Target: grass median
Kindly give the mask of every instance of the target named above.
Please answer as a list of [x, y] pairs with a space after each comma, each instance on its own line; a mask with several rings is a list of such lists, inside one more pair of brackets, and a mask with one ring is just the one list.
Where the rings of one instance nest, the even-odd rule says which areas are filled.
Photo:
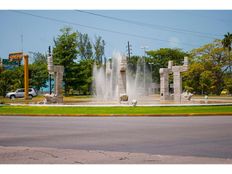
[[232, 115], [232, 106], [174, 106], [160, 106], [162, 107], [154, 106], [150, 107], [150, 106], [126, 107], [70, 107], [42, 106], [36, 107], [38, 106], [11, 106], [5, 105], [0, 107], [0, 115], [27, 115], [38, 116], [42, 115], [51, 116], [141, 116], [176, 115], [228, 115]]

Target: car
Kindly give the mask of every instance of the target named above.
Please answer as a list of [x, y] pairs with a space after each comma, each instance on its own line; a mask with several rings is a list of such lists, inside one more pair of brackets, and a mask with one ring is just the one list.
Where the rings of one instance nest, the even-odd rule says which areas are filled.
[[[23, 98], [24, 96], [24, 88], [19, 88], [21, 89], [18, 89], [14, 92], [8, 92], [6, 95], [6, 97], [12, 99], [19, 98]], [[35, 89], [33, 88], [29, 88], [29, 93], [28, 94], [29, 98], [33, 98], [33, 97], [37, 96], [37, 93]]]

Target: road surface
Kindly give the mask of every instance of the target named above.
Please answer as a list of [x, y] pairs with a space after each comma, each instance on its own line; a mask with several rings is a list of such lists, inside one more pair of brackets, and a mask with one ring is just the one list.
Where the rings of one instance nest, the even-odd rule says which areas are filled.
[[121, 152], [140, 153], [145, 153], [157, 155], [169, 155], [188, 156], [232, 159], [232, 117], [227, 116], [199, 117], [101, 117], [40, 117], [14, 117], [8, 116], [6, 117], [0, 116], [0, 146], [10, 146], [43, 147], [65, 149], [95, 150]]

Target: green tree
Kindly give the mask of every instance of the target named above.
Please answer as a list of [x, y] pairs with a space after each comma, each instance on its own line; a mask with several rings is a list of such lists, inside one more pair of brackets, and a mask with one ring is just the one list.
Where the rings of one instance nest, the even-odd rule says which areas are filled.
[[78, 33], [78, 41], [77, 39], [78, 45], [79, 55], [81, 59], [92, 59], [93, 57], [92, 45], [89, 38], [88, 34], [83, 34], [79, 32]]
[[23, 88], [23, 67], [19, 67], [12, 70], [5, 70], [0, 73], [0, 95], [5, 96], [7, 92], [14, 91], [18, 88]]
[[83, 59], [85, 60], [81, 60], [78, 65], [78, 71], [76, 75], [77, 79], [77, 85], [78, 83], [77, 90], [78, 90], [80, 94], [85, 94], [83, 95], [90, 94], [91, 94], [92, 80], [92, 75], [94, 60], [92, 59]]
[[[32, 87], [36, 88], [38, 91], [41, 87], [45, 87], [46, 86], [46, 82], [48, 78], [47, 65], [47, 60], [46, 56], [40, 53], [32, 53], [33, 55], [32, 59], [35, 61], [33, 63], [29, 65], [29, 86]], [[14, 91], [18, 88], [24, 88], [24, 67], [22, 66], [9, 70], [5, 70], [0, 73], [0, 95], [4, 95], [3, 96], [7, 93], [5, 92]]]
[[205, 72], [204, 71], [204, 67], [202, 63], [198, 62], [194, 62], [190, 63], [188, 71], [183, 73], [183, 89], [193, 93], [201, 94], [202, 90], [201, 88], [200, 81], [201, 73]]
[[0, 94], [1, 96], [5, 96], [8, 90], [9, 92], [12, 88], [12, 84], [11, 86], [12, 82], [12, 78], [8, 78], [11, 77], [12, 77], [12, 72], [11, 70], [7, 70], [0, 73]]
[[12, 70], [11, 70], [14, 75], [12, 75], [13, 81], [13, 90], [16, 90], [18, 88], [24, 88], [24, 68], [25, 67], [21, 66], [17, 68], [16, 68]]
[[38, 52], [39, 53], [33, 53], [33, 57], [34, 61], [30, 66], [29, 64], [29, 84], [30, 86], [36, 88], [34, 89], [40, 90], [40, 88], [45, 87], [46, 87], [46, 83], [48, 79], [47, 61], [47, 56], [43, 54]]
[[175, 66], [176, 65], [181, 65], [183, 61], [185, 56], [188, 56], [188, 54], [180, 49], [162, 48], [158, 49], [160, 50], [151, 50], [146, 52], [149, 57], [147, 61], [148, 62], [152, 64], [153, 64], [153, 66], [152, 71], [154, 80], [159, 83], [160, 79], [159, 70], [160, 68], [164, 68], [168, 66], [168, 61], [172, 60]]
[[63, 65], [64, 67], [64, 84], [65, 94], [68, 95], [69, 91], [72, 89], [75, 82], [75, 79], [73, 75], [73, 67], [74, 69], [76, 63], [75, 61], [77, 58], [78, 52], [77, 48], [78, 44], [77, 39], [78, 35], [77, 32], [73, 32], [71, 28], [65, 28], [61, 29], [62, 34], [60, 35], [55, 39], [54, 40], [55, 45], [53, 49], [53, 56], [54, 64], [59, 65]]
[[231, 74], [231, 53], [230, 55], [231, 51], [232, 38], [232, 34], [228, 32], [228, 33], [224, 35], [224, 39], [222, 40], [222, 44], [225, 50], [226, 48], [227, 50], [228, 58], [230, 62], [229, 61], [230, 71]]
[[201, 88], [202, 92], [202, 94], [209, 94], [211, 93], [211, 89], [215, 88], [214, 87], [212, 84], [214, 83], [213, 78], [212, 80], [213, 75], [212, 71], [209, 71], [207, 70], [203, 72], [200, 75], [199, 84]]
[[232, 80], [231, 75], [227, 73], [225, 76], [224, 80], [225, 82], [225, 88], [230, 95], [232, 94]]
[[[206, 44], [199, 48], [195, 49], [191, 51], [191, 55], [192, 59], [191, 58], [192, 65], [190, 65], [190, 70], [186, 73], [185, 74], [185, 78], [187, 78], [187, 88], [192, 87], [194, 92], [200, 93], [199, 91], [199, 87], [196, 86], [196, 84], [200, 86], [201, 87], [201, 91], [204, 90], [211, 91], [211, 93], [219, 95], [224, 88], [225, 84], [224, 83], [224, 76], [227, 71], [229, 67], [229, 62], [228, 57], [227, 57], [222, 45], [221, 40], [216, 40], [212, 43]], [[194, 80], [195, 81], [188, 79], [194, 77], [194, 74], [191, 72], [196, 72], [197, 79], [196, 77]], [[197, 66], [192, 66], [196, 65], [200, 66], [203, 71], [199, 71]], [[203, 73], [205, 70], [207, 72]], [[208, 85], [208, 87], [205, 86]]]
[[103, 37], [97, 36], [99, 37], [95, 37], [94, 49], [95, 53], [95, 60], [97, 63], [98, 64], [102, 64], [103, 62], [103, 58], [105, 46], [105, 41], [101, 38]]

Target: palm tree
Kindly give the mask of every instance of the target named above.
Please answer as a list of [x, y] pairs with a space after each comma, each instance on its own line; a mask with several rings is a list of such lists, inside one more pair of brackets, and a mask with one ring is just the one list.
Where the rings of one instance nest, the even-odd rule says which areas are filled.
[[228, 59], [229, 57], [228, 61], [229, 59], [230, 72], [231, 74], [231, 59], [230, 54], [231, 50], [232, 38], [232, 34], [228, 32], [228, 33], [224, 35], [224, 39], [222, 40], [222, 44], [225, 49], [227, 48], [228, 52]]

